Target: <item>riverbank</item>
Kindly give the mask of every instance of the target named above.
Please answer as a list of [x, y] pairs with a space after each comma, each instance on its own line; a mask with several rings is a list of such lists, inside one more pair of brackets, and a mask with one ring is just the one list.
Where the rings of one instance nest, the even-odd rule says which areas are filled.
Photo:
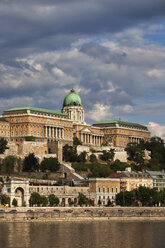
[[101, 222], [108, 222], [106, 221], [113, 222], [134, 222], [165, 222], [165, 217], [161, 218], [163, 217], [86, 217], [84, 218], [80, 217], [72, 218], [74, 217], [71, 217], [67, 218], [56, 218], [52, 219], [42, 218], [22, 219], [2, 220], [1, 218], [0, 223], [11, 223], [16, 222], [14, 223], [37, 222], [47, 223], [62, 222]]
[[165, 221], [165, 207], [158, 208], [154, 207], [149, 208], [147, 207], [139, 207], [131, 208], [125, 207], [121, 208], [117, 207], [105, 207], [101, 208], [97, 207], [72, 207], [68, 208], [62, 207], [44, 207], [46, 208], [40, 207], [32, 207], [30, 208], [24, 207], [20, 208], [0, 208], [0, 222], [6, 223], [7, 222], [53, 222], [58, 221], [56, 222], [65, 221], [77, 222], [88, 221]]

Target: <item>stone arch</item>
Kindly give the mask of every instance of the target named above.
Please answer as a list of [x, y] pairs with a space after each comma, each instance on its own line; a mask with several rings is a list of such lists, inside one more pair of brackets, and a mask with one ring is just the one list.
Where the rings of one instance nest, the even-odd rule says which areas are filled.
[[76, 206], [78, 202], [77, 198], [74, 198], [74, 206]]
[[24, 189], [21, 187], [17, 187], [15, 191], [15, 197], [14, 197], [17, 201], [17, 205], [19, 206], [23, 206], [24, 202]]
[[61, 206], [62, 205], [64, 208], [65, 206], [65, 198], [62, 198]]
[[72, 201], [71, 198], [68, 198], [68, 201], [69, 207]]

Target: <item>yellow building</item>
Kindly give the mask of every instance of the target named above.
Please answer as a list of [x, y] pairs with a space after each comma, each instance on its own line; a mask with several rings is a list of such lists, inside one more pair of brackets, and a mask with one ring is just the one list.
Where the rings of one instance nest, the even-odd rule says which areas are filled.
[[142, 140], [146, 141], [150, 141], [150, 133], [147, 128], [148, 127], [135, 123], [133, 123], [115, 120], [110, 120], [112, 121], [104, 121], [93, 124], [93, 126], [102, 128], [102, 130], [104, 133], [104, 143], [111, 143], [116, 147], [126, 147], [128, 143], [132, 142], [139, 143], [141, 139]]
[[151, 188], [153, 187], [153, 181], [150, 175], [146, 172], [137, 172], [131, 171], [131, 168], [126, 168], [126, 171], [122, 171], [117, 173], [115, 173], [109, 176], [111, 178], [116, 178], [120, 179], [120, 187], [121, 191], [131, 191], [141, 186], [143, 186]]
[[108, 199], [109, 200], [115, 204], [116, 196], [120, 191], [120, 179], [118, 178], [92, 178], [94, 179], [89, 179], [89, 183], [90, 199], [92, 199], [94, 201], [95, 205], [98, 205], [98, 202], [101, 202], [102, 205], [106, 205], [108, 203]]
[[139, 124], [125, 122], [119, 121], [107, 121], [101, 122], [91, 125], [85, 123], [84, 110], [80, 96], [72, 89], [69, 93], [65, 98], [63, 102], [63, 107], [61, 112], [39, 108], [29, 107], [24, 107], [12, 108], [4, 111], [2, 116], [0, 118], [0, 137], [5, 137], [7, 140], [15, 142], [21, 142], [30, 138], [28, 137], [34, 137], [35, 141], [46, 141], [50, 142], [55, 141], [62, 141], [63, 144], [68, 144], [72, 145], [74, 136], [80, 139], [83, 145], [92, 146], [100, 146], [104, 143], [112, 143], [116, 147], [126, 147], [127, 143], [132, 142], [138, 142], [143, 139], [144, 141], [150, 140], [150, 133], [146, 127]]
[[22, 107], [18, 108], [14, 108], [4, 111], [3, 116], [0, 120], [5, 119], [10, 127], [10, 134], [9, 136], [11, 141], [22, 141], [28, 139], [29, 135], [35, 137], [36, 141], [42, 141], [46, 140], [51, 141], [58, 140], [62, 140], [68, 143], [72, 143], [73, 139], [73, 122], [68, 118], [67, 114], [66, 114], [51, 110], [43, 109], [28, 107]]

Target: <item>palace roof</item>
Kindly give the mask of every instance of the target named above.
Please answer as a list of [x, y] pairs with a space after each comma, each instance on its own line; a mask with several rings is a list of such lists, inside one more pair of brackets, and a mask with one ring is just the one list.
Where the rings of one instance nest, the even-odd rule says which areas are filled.
[[147, 127], [140, 124], [128, 122], [116, 120], [106, 120], [108, 121], [103, 121], [93, 124], [95, 126], [99, 126], [106, 127], [110, 126], [114, 127], [112, 126], [118, 127], [122, 127], [135, 128], [139, 129], [148, 130]]
[[4, 111], [3, 115], [12, 114], [16, 112], [17, 113], [26, 113], [30, 114], [31, 113], [36, 114], [43, 113], [47, 114], [60, 116], [62, 117], [66, 117], [69, 115], [53, 110], [44, 109], [40, 108], [28, 107], [15, 107], [17, 108], [12, 108]]

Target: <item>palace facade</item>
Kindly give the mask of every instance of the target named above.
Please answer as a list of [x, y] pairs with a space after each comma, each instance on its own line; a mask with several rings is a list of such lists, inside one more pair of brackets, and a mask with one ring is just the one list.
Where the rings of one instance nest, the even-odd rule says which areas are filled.
[[98, 147], [105, 143], [112, 144], [116, 147], [126, 147], [127, 143], [132, 142], [140, 142], [140, 140], [150, 140], [150, 133], [145, 126], [138, 124], [119, 121], [104, 121], [91, 125], [85, 124], [84, 110], [80, 96], [72, 89], [68, 95], [64, 98], [62, 110], [61, 112], [39, 108], [27, 107], [12, 108], [4, 111], [0, 119], [0, 137], [3, 137], [12, 142], [21, 142], [33, 139], [38, 142], [47, 142], [60, 141], [64, 144], [73, 144], [73, 137], [77, 137], [81, 141], [83, 145], [92, 146], [96, 146]]

